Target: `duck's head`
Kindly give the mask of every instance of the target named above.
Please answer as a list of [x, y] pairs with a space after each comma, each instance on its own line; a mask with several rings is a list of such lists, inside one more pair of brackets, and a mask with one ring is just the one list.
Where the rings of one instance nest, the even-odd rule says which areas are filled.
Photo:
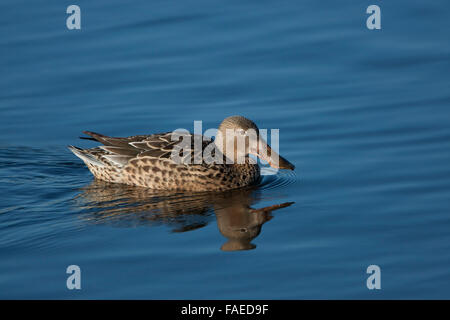
[[271, 167], [282, 169], [287, 169], [294, 170], [295, 166], [275, 152], [260, 135], [258, 127], [253, 121], [241, 116], [231, 116], [221, 121], [216, 138], [216, 144], [222, 153], [229, 159], [233, 159], [234, 163], [240, 163], [250, 154], [268, 162]]

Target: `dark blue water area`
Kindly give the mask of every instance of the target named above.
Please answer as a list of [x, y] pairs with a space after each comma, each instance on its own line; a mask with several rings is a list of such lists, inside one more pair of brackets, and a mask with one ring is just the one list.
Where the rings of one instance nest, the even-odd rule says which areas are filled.
[[[334, 299], [450, 298], [450, 42], [450, 4], [446, 1], [175, 1], [39, 1], [5, 0], [0, 6], [0, 298], [77, 299], [81, 298], [194, 299]], [[179, 128], [193, 129], [193, 120], [203, 120], [203, 129], [216, 128], [225, 117], [235, 114], [246, 116], [263, 128], [280, 130], [280, 154], [296, 166], [295, 172], [285, 171], [265, 177], [257, 187], [225, 193], [169, 194], [95, 181], [84, 165], [65, 146], [93, 147], [96, 143], [77, 139], [85, 129], [117, 137], [170, 131]], [[66, 29], [66, 8], [73, 3], [81, 7], [81, 30]], [[366, 29], [366, 8], [373, 3], [381, 7], [381, 30]], [[66, 267], [77, 264], [81, 269], [81, 290], [66, 289]], [[381, 290], [367, 290], [367, 267], [373, 264], [381, 267]], [[258, 209], [279, 205], [283, 207], [267, 211]]]

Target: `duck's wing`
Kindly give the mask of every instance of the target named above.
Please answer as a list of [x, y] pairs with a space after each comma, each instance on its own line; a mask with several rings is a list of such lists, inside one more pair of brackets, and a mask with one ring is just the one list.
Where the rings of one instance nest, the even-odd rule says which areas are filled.
[[[194, 163], [195, 157], [202, 157], [203, 151], [212, 141], [211, 139], [200, 135], [194, 135], [187, 132], [171, 132], [148, 135], [140, 135], [123, 138], [117, 137], [111, 137], [88, 131], [83, 132], [90, 136], [95, 140], [103, 144], [100, 148], [108, 153], [103, 156], [119, 165], [124, 165], [133, 158], [148, 157], [158, 159], [171, 159], [176, 162], [180, 161], [183, 163]], [[178, 156], [178, 160], [173, 158], [174, 154]]]

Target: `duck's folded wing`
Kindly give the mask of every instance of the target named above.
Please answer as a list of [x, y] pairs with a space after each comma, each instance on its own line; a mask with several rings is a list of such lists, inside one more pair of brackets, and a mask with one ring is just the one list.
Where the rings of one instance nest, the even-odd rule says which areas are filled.
[[[88, 131], [83, 132], [104, 145], [99, 147], [109, 153], [105, 155], [109, 160], [123, 164], [136, 157], [149, 157], [161, 159], [173, 159], [172, 155], [178, 155], [183, 163], [187, 160], [191, 160], [195, 157], [201, 157], [203, 150], [211, 141], [211, 140], [200, 135], [193, 135], [189, 133], [175, 133], [171, 132], [151, 135], [140, 135], [123, 138], [115, 137], [111, 137]], [[196, 148], [196, 144], [201, 147]]]
[[211, 143], [212, 139], [200, 135], [196, 135], [186, 132], [170, 132], [168, 133], [152, 135], [140, 141], [132, 142], [129, 144], [137, 149], [142, 150], [138, 155], [138, 157], [152, 157], [162, 159], [170, 159], [177, 163], [193, 163], [196, 158], [200, 159], [200, 161], [194, 163], [201, 163], [204, 148]]

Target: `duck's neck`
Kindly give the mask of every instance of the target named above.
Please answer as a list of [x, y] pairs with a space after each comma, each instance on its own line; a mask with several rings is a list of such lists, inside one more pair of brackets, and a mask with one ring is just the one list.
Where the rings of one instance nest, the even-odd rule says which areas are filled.
[[237, 152], [236, 147], [234, 144], [228, 145], [228, 150], [227, 148], [227, 144], [223, 142], [225, 141], [222, 139], [217, 139], [214, 141], [216, 149], [216, 152], [219, 152], [219, 156], [215, 159], [221, 158], [225, 159], [226, 163], [229, 164], [246, 164], [250, 163], [250, 159], [248, 155], [241, 155]]
[[228, 160], [227, 163], [232, 164], [241, 164], [248, 163], [249, 157], [245, 152], [247, 148], [243, 145], [241, 141], [238, 142], [237, 136], [231, 135], [227, 137], [224, 133], [223, 135], [223, 130], [219, 130], [219, 131], [214, 142], [216, 146], [216, 150], [217, 150]]

